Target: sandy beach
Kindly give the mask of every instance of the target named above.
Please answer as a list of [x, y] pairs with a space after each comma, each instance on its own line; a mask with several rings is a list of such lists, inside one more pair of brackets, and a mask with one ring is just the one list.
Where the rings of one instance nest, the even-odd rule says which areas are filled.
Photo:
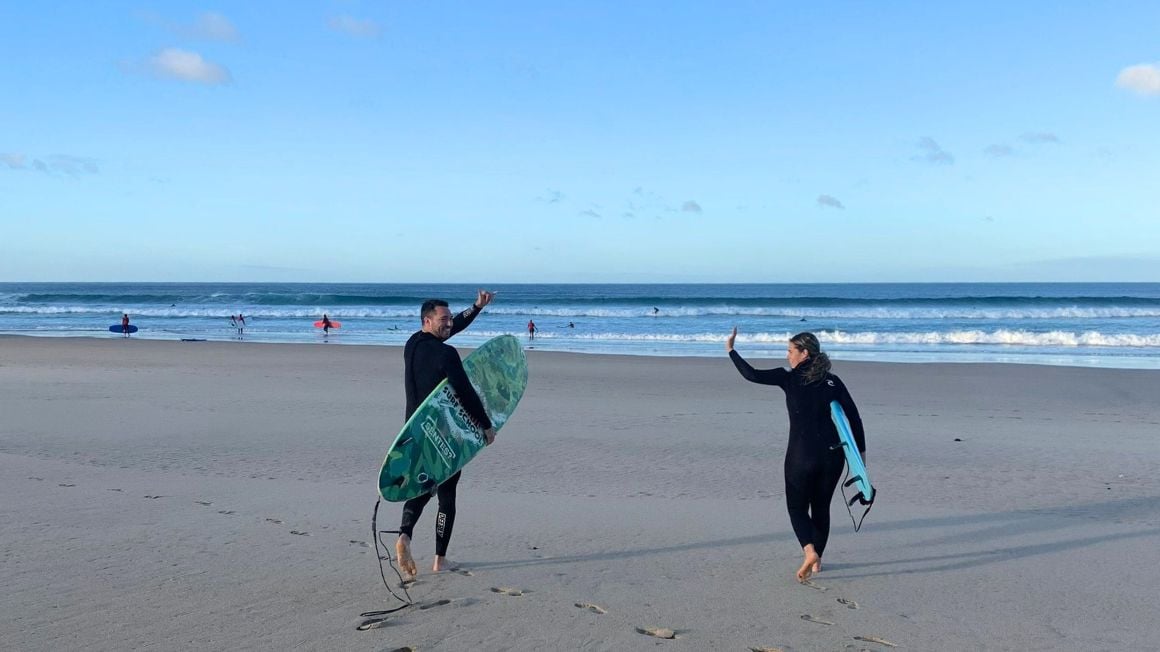
[[[420, 606], [397, 613], [382, 628], [357, 632], [361, 612], [395, 607], [378, 576], [370, 524], [379, 464], [403, 417], [402, 356], [393, 347], [0, 337], [0, 648], [8, 650], [396, 650], [845, 650], [1125, 650], [1157, 647], [1160, 531], [1160, 371], [979, 364], [835, 363], [867, 423], [868, 461], [881, 497], [857, 535], [837, 498], [824, 571], [807, 587], [792, 579], [801, 555], [785, 513], [782, 470], [788, 425], [781, 391], [744, 382], [727, 359], [618, 357], [529, 351], [530, 388], [499, 440], [464, 472], [451, 557], [461, 572], [422, 575], [409, 592]], [[415, 554], [425, 572], [432, 560], [434, 505], [416, 529]], [[397, 528], [400, 505], [381, 506], [379, 528]], [[677, 638], [662, 641], [637, 630], [671, 628]], [[750, 360], [761, 368], [785, 362]]]

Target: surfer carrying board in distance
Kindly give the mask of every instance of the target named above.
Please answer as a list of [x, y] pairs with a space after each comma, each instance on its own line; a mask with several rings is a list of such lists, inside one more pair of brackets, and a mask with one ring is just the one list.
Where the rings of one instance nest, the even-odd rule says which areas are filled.
[[322, 323], [322, 327], [324, 332], [324, 336], [327, 336], [329, 333], [329, 331], [332, 326], [327, 314], [324, 313], [321, 321]]
[[[494, 442], [495, 431], [480, 398], [470, 382], [456, 348], [444, 343], [452, 336], [468, 327], [493, 297], [492, 291], [480, 290], [474, 303], [471, 307], [453, 316], [446, 301], [434, 299], [423, 302], [421, 309], [421, 329], [410, 337], [404, 348], [406, 405], [405, 418], [409, 419], [419, 406], [444, 379], [451, 385], [468, 415], [483, 428], [487, 444]], [[439, 572], [446, 569], [446, 555], [456, 512], [456, 487], [462, 472], [457, 472], [435, 489], [439, 509], [436, 521], [436, 542], [433, 571]], [[396, 551], [402, 571], [412, 577], [417, 576], [417, 568], [410, 547], [414, 527], [432, 494], [428, 493], [404, 502]]]
[[795, 576], [802, 583], [822, 569], [821, 559], [828, 539], [830, 526], [830, 503], [845, 466], [845, 458], [838, 433], [831, 419], [830, 401], [837, 401], [848, 418], [858, 450], [864, 456], [866, 447], [863, 423], [848, 390], [839, 378], [830, 372], [831, 363], [814, 334], [805, 331], [792, 337], [787, 344], [787, 358], [791, 369], [778, 368], [766, 370], [755, 369], [733, 349], [738, 329], [734, 328], [725, 343], [726, 350], [741, 375], [750, 382], [781, 387], [785, 393], [790, 425], [789, 438], [784, 465], [785, 490], [787, 509], [794, 532], [803, 551], [803, 562]]

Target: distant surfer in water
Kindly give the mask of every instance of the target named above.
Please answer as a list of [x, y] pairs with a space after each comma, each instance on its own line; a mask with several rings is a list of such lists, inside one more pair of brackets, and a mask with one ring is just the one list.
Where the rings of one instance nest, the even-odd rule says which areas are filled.
[[324, 313], [322, 320], [322, 325], [324, 333], [324, 337], [328, 335], [329, 331], [332, 326], [327, 314]]
[[[447, 339], [468, 327], [493, 297], [493, 292], [480, 290], [474, 305], [453, 317], [445, 300], [427, 300], [421, 307], [422, 328], [410, 337], [404, 348], [406, 405], [405, 418], [409, 419], [419, 406], [444, 379], [453, 387], [467, 413], [483, 427], [487, 445], [494, 442], [496, 433], [480, 399], [470, 382], [455, 348], [445, 343]], [[436, 545], [433, 570], [438, 573], [446, 568], [446, 555], [456, 512], [456, 487], [462, 472], [458, 472], [436, 488], [439, 510], [436, 522]], [[414, 578], [418, 571], [410, 547], [414, 527], [432, 494], [428, 493], [408, 501], [404, 504], [399, 536], [396, 542], [396, 551], [402, 571]]]
[[529, 338], [529, 340], [535, 339], [534, 338], [536, 330], [536, 327], [533, 320], [529, 320], [527, 327]]
[[130, 337], [130, 321], [129, 317], [127, 313], [123, 313], [121, 322], [121, 326], [123, 337]]
[[821, 571], [821, 560], [828, 539], [830, 524], [830, 503], [845, 466], [845, 457], [840, 447], [840, 440], [830, 416], [830, 402], [837, 399], [847, 416], [859, 451], [865, 456], [865, 435], [860, 415], [846, 387], [838, 377], [830, 372], [831, 363], [814, 334], [807, 332], [799, 333], [788, 341], [787, 357], [791, 370], [780, 368], [759, 371], [750, 365], [733, 349], [737, 331], [736, 326], [726, 340], [725, 348], [740, 374], [750, 382], [781, 387], [785, 392], [790, 424], [789, 439], [784, 466], [786, 503], [792, 526], [803, 552], [803, 562], [795, 576], [803, 583], [813, 574]]

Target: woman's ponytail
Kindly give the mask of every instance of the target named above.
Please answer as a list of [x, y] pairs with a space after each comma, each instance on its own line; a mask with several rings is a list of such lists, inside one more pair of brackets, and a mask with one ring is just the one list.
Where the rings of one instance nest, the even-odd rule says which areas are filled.
[[821, 350], [820, 342], [814, 334], [809, 332], [803, 332], [794, 336], [790, 341], [795, 347], [808, 353], [808, 358], [805, 369], [803, 369], [803, 383], [812, 384], [824, 379], [832, 367], [829, 356]]

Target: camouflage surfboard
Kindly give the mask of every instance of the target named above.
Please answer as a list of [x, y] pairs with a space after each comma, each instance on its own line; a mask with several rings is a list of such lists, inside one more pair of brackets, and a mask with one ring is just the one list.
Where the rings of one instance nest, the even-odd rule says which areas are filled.
[[[467, 414], [450, 384], [445, 379], [429, 395], [406, 422], [388, 452], [380, 472], [379, 491], [385, 500], [395, 502], [404, 501], [430, 492], [461, 469], [486, 445], [483, 431]], [[465, 359], [463, 363], [467, 376], [481, 399], [495, 429], [500, 430], [513, 413], [527, 385], [527, 367], [525, 354], [519, 340], [509, 334], [490, 339]]]

